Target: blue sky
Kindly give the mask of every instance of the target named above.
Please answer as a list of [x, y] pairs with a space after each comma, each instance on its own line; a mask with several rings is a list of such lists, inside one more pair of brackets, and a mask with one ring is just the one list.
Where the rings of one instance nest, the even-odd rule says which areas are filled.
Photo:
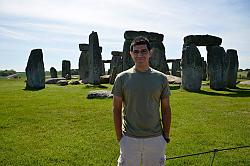
[[[52, 66], [61, 71], [61, 64], [62, 60], [70, 60], [72, 68], [78, 68], [78, 61], [80, 54], [78, 43], [88, 43], [88, 36], [93, 31], [97, 31], [99, 38], [99, 42], [103, 49], [102, 55], [104, 59], [111, 59], [111, 51], [122, 51], [124, 39], [123, 35], [126, 30], [142, 30], [164, 34], [164, 43], [166, 50], [166, 59], [181, 58], [181, 54], [183, 39], [186, 35], [205, 34], [214, 35], [223, 38], [222, 45], [225, 49], [236, 49], [238, 52], [240, 68], [250, 68], [250, 1], [246, 0], [212, 0], [208, 1], [192, 0], [125, 0], [69, 0], [0, 0], [0, 70], [11, 69], [24, 72], [31, 49], [43, 48], [45, 69], [49, 70]], [[202, 56], [206, 58], [206, 52], [204, 47], [199, 47]]]

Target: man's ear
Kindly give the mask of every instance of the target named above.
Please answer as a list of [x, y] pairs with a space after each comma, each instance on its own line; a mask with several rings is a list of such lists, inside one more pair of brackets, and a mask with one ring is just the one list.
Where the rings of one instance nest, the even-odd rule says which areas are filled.
[[153, 53], [153, 49], [150, 49], [149, 53], [149, 57], [152, 57]]
[[132, 51], [128, 52], [131, 54], [129, 54], [131, 57], [133, 52]]

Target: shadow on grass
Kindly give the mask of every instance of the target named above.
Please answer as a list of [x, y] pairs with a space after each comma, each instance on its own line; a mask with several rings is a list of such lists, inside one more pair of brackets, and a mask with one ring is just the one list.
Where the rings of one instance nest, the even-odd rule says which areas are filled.
[[180, 89], [180, 85], [172, 84], [168, 87], [170, 87], [170, 90], [176, 90]]
[[[203, 95], [219, 96], [234, 97], [250, 97], [250, 89], [242, 88], [236, 87], [238, 88], [231, 89], [219, 90], [218, 92], [214, 91], [208, 91], [200, 90], [199, 92], [195, 92], [193, 93], [205, 94]], [[232, 92], [228, 94], [219, 93], [220, 92]]]
[[45, 89], [45, 87], [37, 88], [26, 87], [23, 89], [21, 90], [28, 91], [39, 91]]

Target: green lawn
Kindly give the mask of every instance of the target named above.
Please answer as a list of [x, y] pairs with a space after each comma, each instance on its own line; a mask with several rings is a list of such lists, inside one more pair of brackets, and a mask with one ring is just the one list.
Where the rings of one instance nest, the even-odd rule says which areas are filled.
[[[70, 85], [63, 87], [55, 85], [46, 85], [45, 89], [37, 91], [30, 91], [24, 90], [25, 85], [24, 80], [10, 80], [0, 79], [0, 165], [86, 165], [101, 166], [116, 165], [116, 161], [119, 155], [119, 146], [116, 141], [113, 124], [112, 113], [112, 99], [86, 99], [88, 91], [100, 88], [90, 88], [83, 85]], [[227, 148], [248, 145], [250, 145], [250, 86], [242, 86], [237, 89], [224, 91], [213, 91], [207, 87], [203, 87], [200, 93], [193, 93], [185, 91], [176, 86], [171, 86], [172, 95], [170, 100], [172, 109], [172, 120], [173, 118], [171, 137], [171, 143], [167, 145], [167, 157], [171, 157], [212, 150], [215, 148]], [[250, 165], [250, 148], [244, 149], [234, 150], [223, 152], [218, 152], [214, 161], [214, 165]], [[213, 154], [208, 154], [166, 161], [166, 165], [210, 165]], [[106, 85], [110, 91], [112, 86]]]

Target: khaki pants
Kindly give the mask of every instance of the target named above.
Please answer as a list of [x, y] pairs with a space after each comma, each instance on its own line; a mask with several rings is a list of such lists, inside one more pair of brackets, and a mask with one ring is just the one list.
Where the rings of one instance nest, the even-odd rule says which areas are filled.
[[123, 136], [120, 142], [120, 155], [118, 161], [118, 166], [140, 166], [140, 164], [143, 166], [164, 166], [165, 158], [165, 148], [166, 142], [162, 135], [160, 136], [148, 138], [137, 138], [125, 136]]

